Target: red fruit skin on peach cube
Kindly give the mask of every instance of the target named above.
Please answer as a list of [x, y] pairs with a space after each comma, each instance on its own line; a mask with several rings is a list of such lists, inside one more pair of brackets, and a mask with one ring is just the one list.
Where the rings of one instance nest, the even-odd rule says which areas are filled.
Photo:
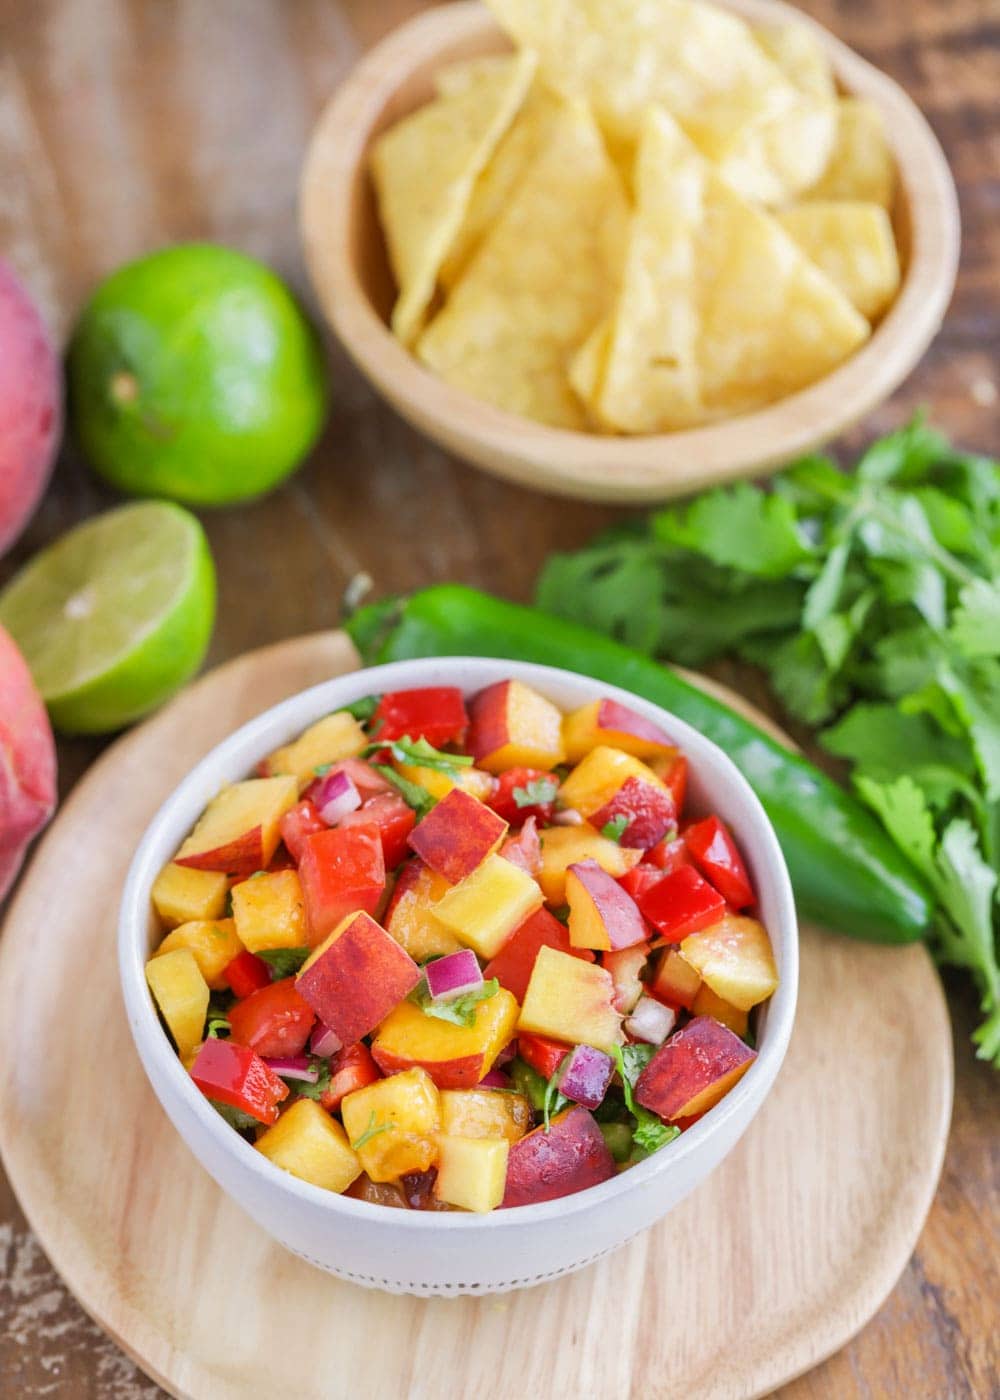
[[49, 820], [56, 803], [56, 758], [54, 741], [47, 714], [23, 657], [10, 636], [0, 626], [0, 902], [14, 882], [30, 840]]
[[589, 817], [589, 821], [598, 831], [602, 831], [606, 825], [623, 817], [628, 821], [619, 841], [623, 847], [645, 849], [652, 847], [676, 826], [676, 809], [671, 793], [634, 775], [628, 777], [611, 800]]
[[687, 1118], [707, 1111], [742, 1076], [756, 1057], [756, 1053], [729, 1029], [710, 1016], [697, 1016], [667, 1040], [656, 1052], [638, 1078], [635, 1089], [635, 1099], [644, 1107], [656, 1113], [667, 1122]]
[[612, 699], [606, 698], [600, 701], [597, 717], [597, 727], [600, 732], [628, 734], [661, 746], [668, 750], [674, 747], [674, 741], [657, 725], [632, 709]]
[[542, 1126], [511, 1145], [508, 1161], [506, 1189], [500, 1208], [534, 1204], [570, 1195], [610, 1179], [617, 1173], [615, 1163], [596, 1122], [586, 1108], [575, 1107], [553, 1118], [548, 1132]]
[[407, 840], [416, 823], [416, 814], [397, 793], [380, 793], [366, 800], [360, 808], [341, 818], [337, 827], [341, 830], [370, 823], [378, 827], [382, 844], [386, 870], [394, 870], [408, 855]]
[[374, 1030], [419, 982], [421, 973], [417, 965], [392, 937], [366, 913], [360, 912], [325, 950], [300, 972], [295, 982], [296, 990], [321, 1021], [332, 1030], [344, 1045], [352, 1045]]
[[408, 839], [409, 846], [427, 865], [453, 884], [457, 884], [474, 870], [496, 849], [507, 830], [507, 824], [484, 804], [460, 789], [454, 788], [415, 826]]
[[372, 823], [343, 828], [329, 829], [306, 838], [299, 864], [299, 874], [306, 910], [311, 946], [317, 945], [351, 912], [358, 910], [371, 914], [377, 907], [385, 888], [386, 876], [382, 842], [379, 828]]
[[527, 819], [516, 836], [507, 836], [500, 849], [500, 855], [534, 877], [538, 875], [542, 868], [541, 843], [534, 816]]
[[534, 913], [517, 928], [484, 970], [483, 975], [487, 981], [495, 977], [515, 998], [520, 1005], [523, 1001], [539, 949], [544, 945], [592, 963], [595, 956], [592, 950], [572, 947], [567, 928], [544, 907]]

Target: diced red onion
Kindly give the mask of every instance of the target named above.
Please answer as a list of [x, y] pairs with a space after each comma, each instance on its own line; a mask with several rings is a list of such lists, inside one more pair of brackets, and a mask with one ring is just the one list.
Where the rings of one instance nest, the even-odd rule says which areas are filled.
[[510, 1078], [495, 1067], [480, 1080], [477, 1087], [484, 1088], [506, 1089], [510, 1088]]
[[642, 995], [630, 1016], [624, 1023], [624, 1029], [636, 1039], [650, 1044], [659, 1045], [664, 1042], [673, 1029], [676, 1022], [676, 1011], [648, 995]]
[[615, 1065], [611, 1057], [602, 1051], [588, 1045], [577, 1045], [566, 1058], [560, 1071], [559, 1089], [564, 1096], [589, 1109], [595, 1109], [602, 1102], [614, 1072]]
[[317, 1022], [311, 1036], [310, 1049], [312, 1054], [322, 1057], [328, 1057], [334, 1054], [342, 1048], [343, 1044], [333, 1030], [321, 1022]]
[[349, 775], [341, 770], [332, 770], [321, 779], [313, 800], [323, 821], [333, 827], [341, 818], [360, 807], [362, 799], [355, 784]]
[[295, 1056], [291, 1057], [264, 1057], [264, 1062], [276, 1074], [283, 1078], [299, 1080], [311, 1083], [316, 1083], [319, 1077], [318, 1070], [311, 1066], [308, 1056]]
[[567, 808], [556, 812], [552, 818], [552, 824], [560, 826], [579, 826], [584, 823], [584, 819], [581, 813], [575, 809]]
[[427, 964], [425, 971], [429, 992], [434, 999], [455, 997], [482, 985], [483, 977], [475, 953], [470, 949], [463, 949]]

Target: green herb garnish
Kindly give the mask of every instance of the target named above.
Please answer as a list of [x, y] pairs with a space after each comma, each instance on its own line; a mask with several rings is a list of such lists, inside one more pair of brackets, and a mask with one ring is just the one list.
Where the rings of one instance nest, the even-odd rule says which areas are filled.
[[381, 700], [381, 695], [368, 695], [348, 704], [341, 706], [337, 712], [346, 712], [363, 724], [372, 718]]
[[819, 743], [851, 766], [854, 787], [932, 889], [938, 906], [932, 947], [941, 961], [968, 968], [979, 986], [985, 1020], [973, 1037], [981, 1057], [1000, 1065], [1000, 958], [998, 952], [1000, 849], [1000, 462], [956, 450], [918, 416], [903, 428], [873, 443], [849, 476], [828, 456], [809, 456], [774, 478], [769, 491], [747, 484], [713, 490], [605, 534], [586, 550], [551, 557], [538, 584], [537, 602], [548, 611], [595, 627], [640, 650], [692, 667], [728, 655], [759, 665], [790, 716], [819, 730]]
[[619, 813], [605, 823], [601, 830], [601, 835], [605, 838], [620, 844], [622, 838], [629, 824], [629, 817], [623, 813]]
[[635, 1120], [637, 1125], [632, 1134], [634, 1143], [646, 1153], [652, 1153], [676, 1138], [681, 1130], [674, 1125], [666, 1125], [658, 1116], [635, 1101], [633, 1092], [635, 1084], [641, 1073], [656, 1052], [657, 1047], [641, 1044], [611, 1046], [611, 1053], [615, 1060], [621, 1078], [626, 1107]]
[[416, 812], [418, 819], [422, 819], [436, 804], [436, 800], [422, 786], [403, 777], [388, 765], [373, 762], [371, 766], [396, 788], [407, 804]]
[[542, 1107], [545, 1132], [550, 1131], [551, 1123], [551, 1116], [557, 1113], [572, 1101], [562, 1094], [559, 1089], [560, 1066], [547, 1082]]
[[499, 989], [498, 979], [493, 978], [472, 990], [452, 999], [436, 1001], [431, 997], [426, 981], [423, 977], [409, 997], [428, 1016], [464, 1027], [470, 1027], [475, 1024], [477, 1006], [496, 995]]
[[319, 1100], [324, 1092], [329, 1088], [331, 1077], [329, 1062], [319, 1057], [310, 1056], [310, 1067], [318, 1071], [318, 1079], [314, 1082], [297, 1079], [289, 1079], [284, 1081], [296, 1096], [315, 1100]]
[[209, 1102], [231, 1127], [242, 1133], [252, 1130], [256, 1130], [263, 1126], [258, 1119], [230, 1105], [209, 1099]]
[[351, 1143], [352, 1150], [358, 1151], [379, 1134], [392, 1129], [394, 1125], [388, 1122], [376, 1124], [376, 1111], [372, 1109], [368, 1124], [365, 1130], [357, 1140]]
[[205, 1028], [205, 1038], [217, 1038], [228, 1037], [231, 1030], [229, 1019], [223, 1015], [209, 1015]]
[[380, 744], [371, 744], [363, 751], [365, 756], [388, 749], [397, 762], [428, 768], [448, 774], [453, 774], [462, 768], [471, 766], [473, 762], [471, 755], [453, 754], [434, 748], [423, 736], [415, 740], [407, 736]]
[[552, 802], [556, 798], [559, 787], [558, 781], [550, 775], [542, 778], [532, 780], [523, 786], [513, 787], [512, 796], [517, 807], [521, 808], [534, 805], [542, 805]]
[[296, 947], [294, 948], [277, 948], [258, 951], [257, 955], [270, 965], [275, 981], [297, 974], [312, 951], [307, 947]]

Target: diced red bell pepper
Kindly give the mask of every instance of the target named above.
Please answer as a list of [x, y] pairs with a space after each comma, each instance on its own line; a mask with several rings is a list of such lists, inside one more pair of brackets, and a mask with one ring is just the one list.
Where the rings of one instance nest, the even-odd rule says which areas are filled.
[[534, 877], [538, 875], [542, 868], [541, 845], [540, 837], [536, 825], [536, 819], [532, 816], [526, 821], [517, 835], [506, 838], [500, 849], [500, 855]]
[[266, 961], [245, 949], [235, 957], [224, 969], [222, 975], [233, 993], [239, 998], [249, 997], [252, 993], [271, 984], [270, 969]]
[[676, 754], [666, 770], [661, 776], [663, 781], [671, 791], [674, 801], [676, 815], [679, 819], [684, 807], [688, 781], [688, 760], [684, 754]]
[[279, 1104], [289, 1095], [289, 1089], [253, 1049], [230, 1040], [210, 1038], [201, 1045], [191, 1070], [191, 1078], [206, 1097], [237, 1109], [268, 1125], [277, 1121]]
[[324, 1109], [332, 1113], [338, 1110], [345, 1095], [370, 1085], [382, 1076], [367, 1046], [363, 1041], [344, 1047], [330, 1059], [331, 1077], [329, 1087], [321, 1094], [320, 1103]]
[[228, 1013], [232, 1041], [248, 1046], [262, 1056], [294, 1056], [303, 1053], [315, 1020], [315, 1013], [296, 989], [293, 978], [286, 978], [259, 989], [244, 999], [235, 1003]]
[[668, 942], [679, 943], [687, 936], [717, 921], [726, 909], [725, 898], [691, 866], [683, 866], [666, 875], [648, 890], [638, 902], [641, 912]]
[[572, 1048], [570, 1045], [539, 1035], [520, 1032], [518, 1036], [518, 1054], [540, 1074], [547, 1079], [551, 1078]]
[[301, 861], [306, 839], [310, 836], [328, 829], [312, 801], [307, 798], [303, 799], [283, 815], [279, 824], [283, 842], [297, 862]]
[[690, 854], [683, 839], [679, 837], [666, 837], [647, 851], [644, 857], [644, 863], [649, 862], [663, 871], [669, 872], [684, 865], [692, 865]]
[[469, 722], [461, 690], [456, 687], [424, 687], [387, 693], [381, 699], [372, 717], [370, 731], [375, 741], [387, 743], [398, 738], [409, 737], [415, 740], [423, 736], [435, 748], [450, 743], [461, 743]]
[[[527, 767], [515, 767], [498, 774], [493, 794], [486, 800], [489, 806], [512, 827], [521, 826], [530, 815], [545, 824], [551, 821], [559, 782], [551, 773]], [[527, 796], [529, 785], [541, 783], [545, 791], [551, 791], [552, 797], [548, 800], [536, 802], [524, 801], [519, 805], [514, 791], [519, 790], [523, 799]]]
[[594, 953], [588, 949], [572, 947], [567, 928], [546, 909], [541, 908], [518, 926], [485, 969], [483, 975], [487, 981], [495, 977], [504, 988], [512, 994], [519, 1003], [523, 1002], [529, 980], [539, 951], [542, 946], [548, 946], [558, 951], [590, 962], [594, 962]]
[[[351, 779], [363, 802], [376, 795], [393, 791], [392, 785], [368, 762], [355, 756], [335, 761], [327, 770], [324, 776], [341, 771]], [[323, 779], [317, 776], [316, 780], [310, 784], [303, 793], [303, 797], [313, 801]]]
[[755, 903], [755, 895], [742, 859], [728, 830], [717, 816], [713, 815], [688, 827], [684, 833], [684, 841], [696, 866], [735, 909], [743, 909]]
[[310, 942], [313, 947], [330, 934], [347, 914], [358, 910], [373, 915], [382, 896], [387, 881], [380, 828], [373, 823], [367, 822], [359, 825], [324, 830], [306, 838], [299, 866], [299, 871], [310, 934]]
[[367, 799], [361, 807], [341, 818], [338, 824], [338, 830], [371, 823], [378, 827], [382, 845], [385, 868], [392, 871], [409, 853], [407, 839], [416, 822], [416, 815], [399, 794], [391, 791], [378, 794]]
[[619, 877], [618, 883], [632, 898], [636, 903], [640, 903], [643, 896], [656, 884], [664, 878], [665, 872], [656, 866], [644, 861], [630, 870], [623, 876]]
[[633, 775], [627, 778], [609, 802], [589, 816], [589, 821], [600, 832], [608, 823], [619, 822], [623, 816], [627, 821], [619, 840], [622, 847], [646, 849], [654, 845], [676, 826], [676, 809], [671, 792]]

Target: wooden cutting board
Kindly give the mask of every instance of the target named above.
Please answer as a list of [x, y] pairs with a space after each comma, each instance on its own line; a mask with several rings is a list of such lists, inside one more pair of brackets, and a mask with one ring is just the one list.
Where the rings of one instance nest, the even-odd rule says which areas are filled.
[[314, 1270], [270, 1241], [201, 1170], [158, 1106], [134, 1053], [120, 1000], [115, 949], [118, 895], [136, 840], [160, 803], [193, 763], [235, 726], [293, 692], [359, 664], [342, 633], [320, 633], [251, 653], [207, 675], [157, 716], [113, 745], [76, 787], [38, 851], [7, 918], [0, 947], [0, 1150], [21, 1205], [50, 1257], [84, 1307], [147, 1372], [175, 1395], [205, 1400], [325, 1400], [363, 1393], [375, 1400], [479, 1399], [606, 1400], [759, 1396], [813, 1366], [847, 1341], [881, 1305], [912, 1251], [937, 1183], [949, 1124], [952, 1088], [951, 1038], [941, 987], [924, 948], [887, 949], [804, 928], [800, 1001], [791, 1047], [775, 1089], [744, 1139], [714, 1176], [658, 1226], [590, 1269], [554, 1283], [502, 1297], [422, 1300], [366, 1292]]

